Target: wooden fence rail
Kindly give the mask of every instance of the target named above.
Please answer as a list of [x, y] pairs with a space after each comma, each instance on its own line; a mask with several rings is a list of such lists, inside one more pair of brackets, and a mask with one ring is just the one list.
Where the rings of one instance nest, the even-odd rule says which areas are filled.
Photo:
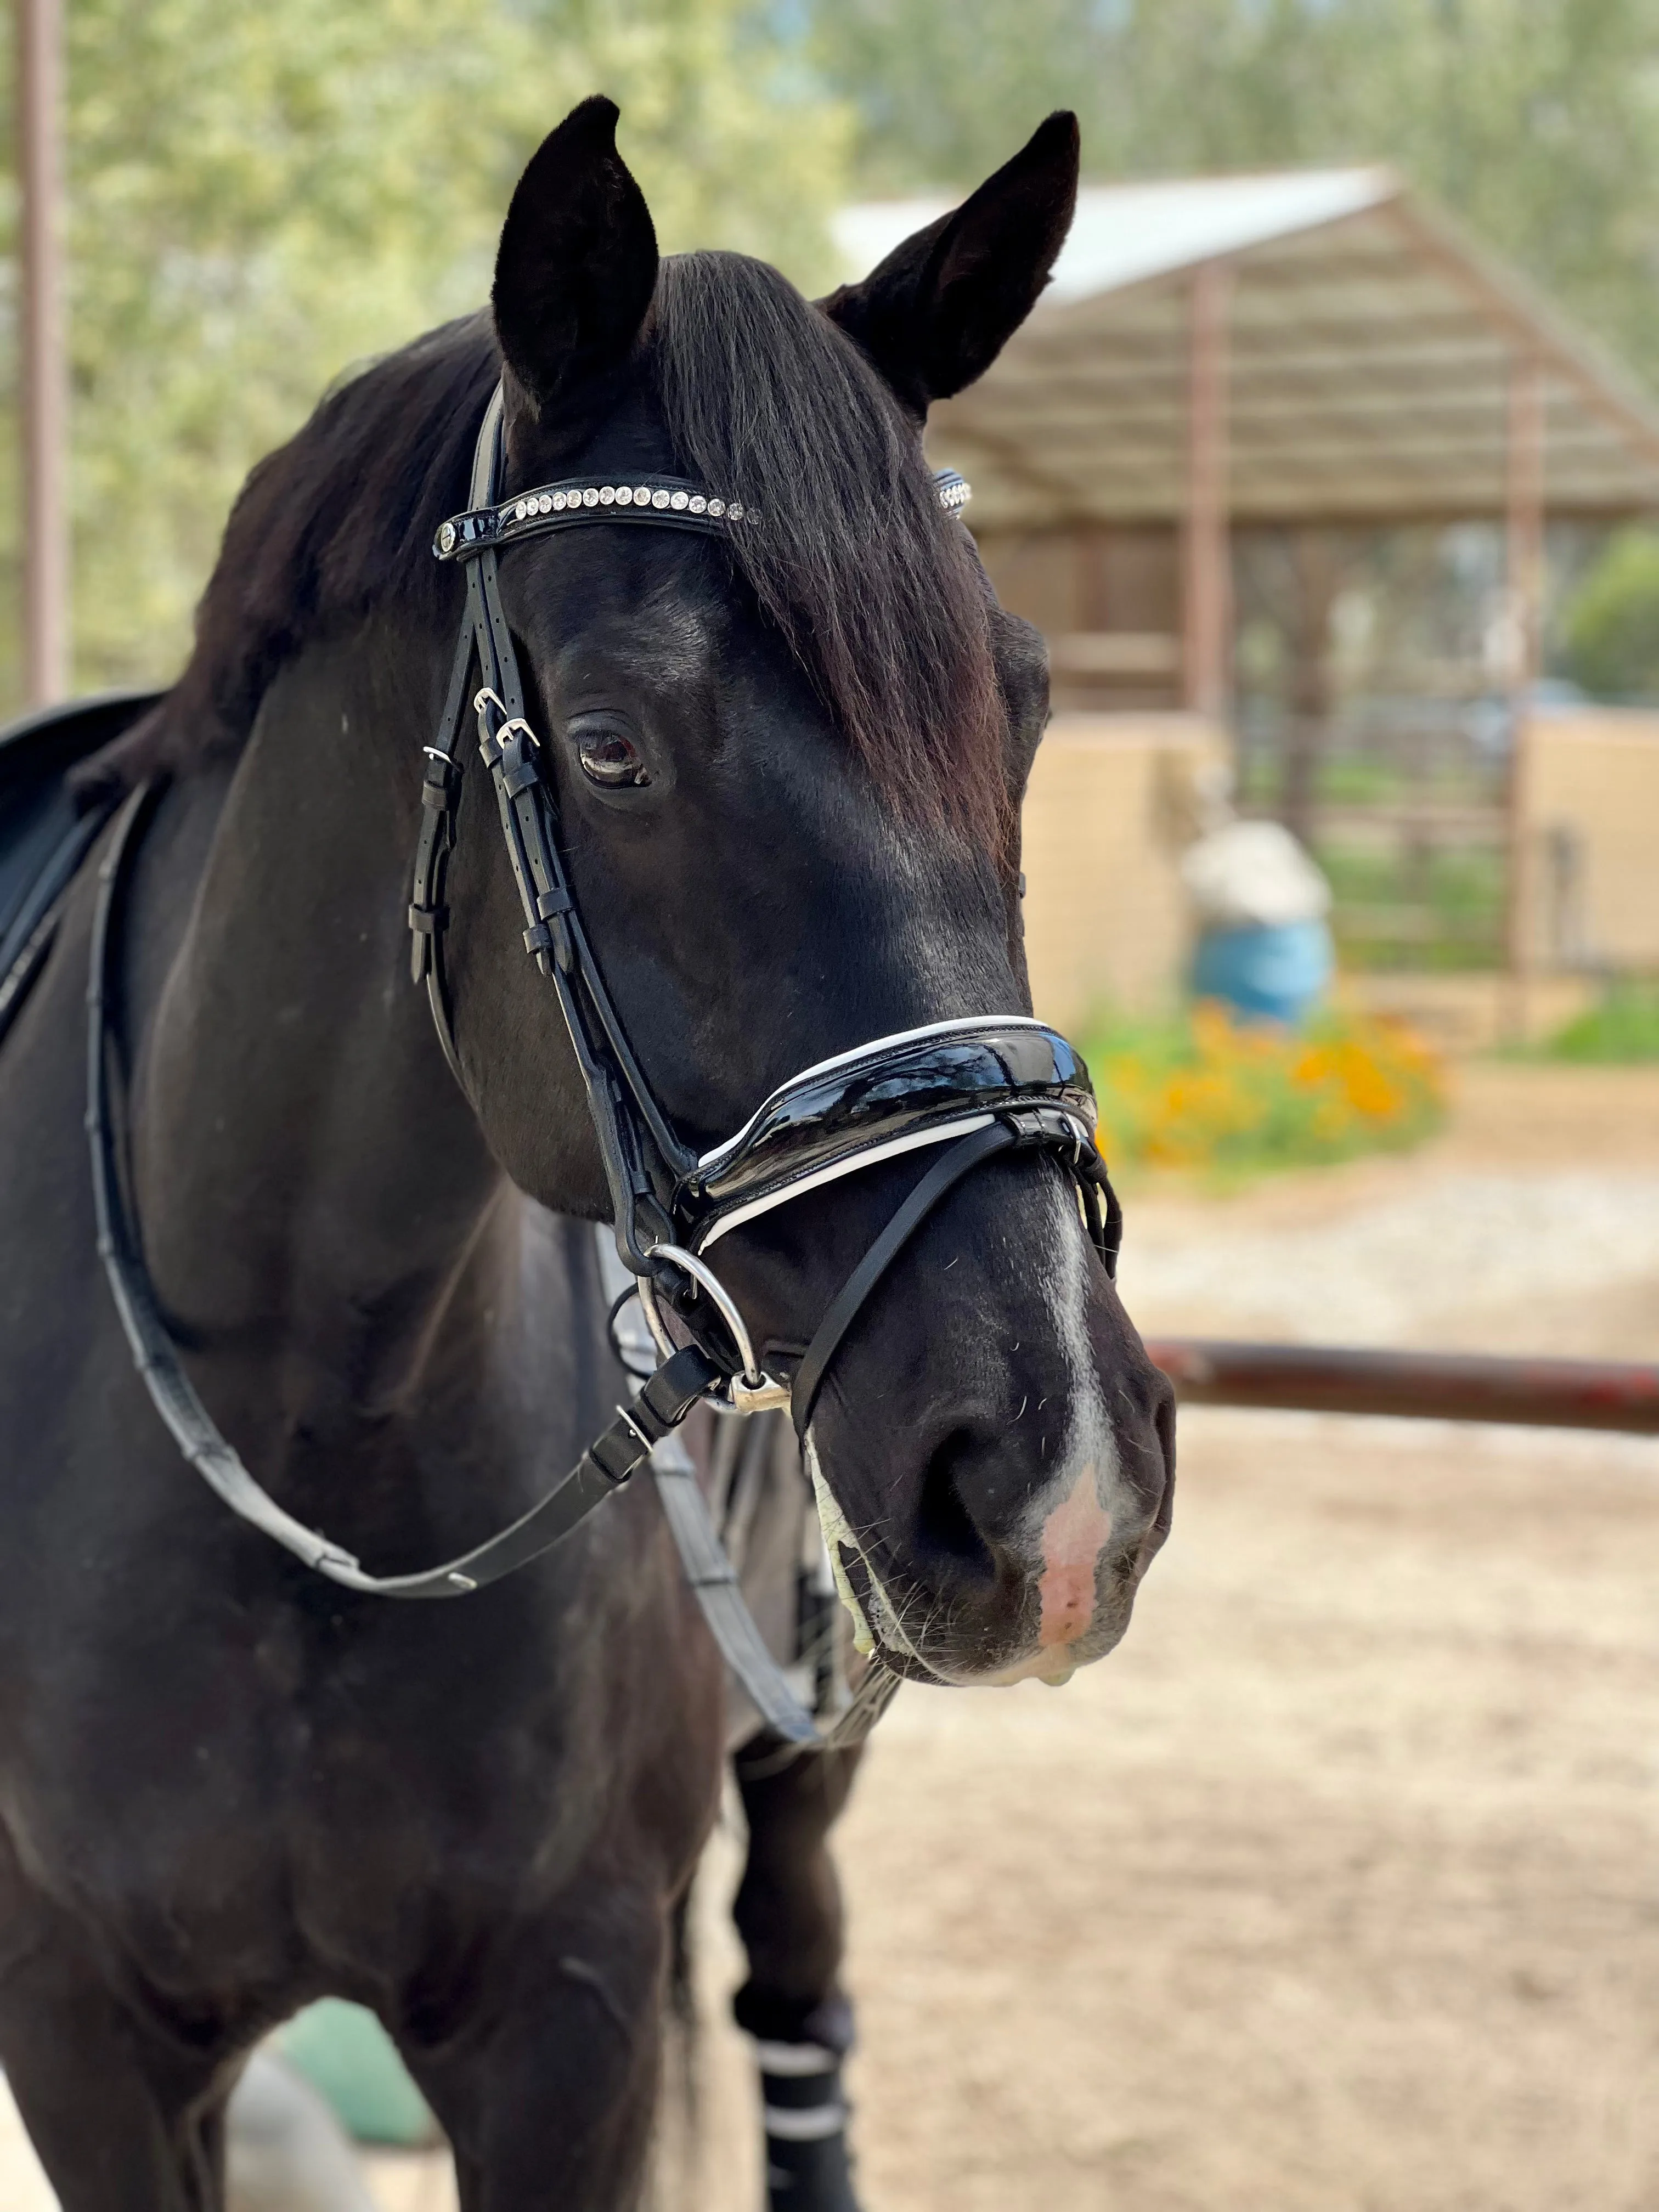
[[1179, 1401], [1187, 1402], [1617, 1431], [1659, 1436], [1659, 1365], [1547, 1358], [1531, 1359], [1194, 1339], [1148, 1340], [1147, 1352], [1175, 1383]]

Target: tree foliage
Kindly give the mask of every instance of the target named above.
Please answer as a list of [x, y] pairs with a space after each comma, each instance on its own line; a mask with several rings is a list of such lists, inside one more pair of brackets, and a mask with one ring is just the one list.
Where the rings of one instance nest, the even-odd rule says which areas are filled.
[[1565, 671], [1594, 696], [1613, 701], [1659, 698], [1659, 537], [1650, 528], [1632, 527], [1616, 533], [1575, 593], [1563, 617]]
[[[754, 39], [744, 0], [68, 0], [76, 678], [79, 686], [163, 678], [177, 665], [229, 501], [252, 460], [293, 429], [328, 382], [354, 363], [484, 300], [499, 224], [518, 168], [545, 131], [587, 92], [606, 89], [623, 106], [620, 142], [649, 197], [665, 248], [721, 243], [764, 253], [806, 279], [826, 273], [822, 220], [842, 191], [849, 118], [833, 100], [787, 76], [787, 57]], [[15, 696], [15, 646], [8, 636], [0, 681]]]
[[[1081, 110], [1088, 171], [1098, 178], [1385, 157], [1520, 261], [1646, 369], [1659, 353], [1659, 0], [69, 0], [77, 678], [82, 685], [162, 677], [176, 665], [228, 502], [251, 461], [290, 430], [331, 377], [484, 296], [494, 239], [515, 171], [544, 131], [580, 95], [603, 88], [623, 104], [622, 143], [647, 188], [665, 246], [724, 242], [768, 254], [807, 282], [829, 275], [822, 221], [854, 181], [865, 191], [975, 182], [1056, 105]], [[0, 514], [16, 514], [12, 437], [0, 455]], [[0, 691], [15, 696], [15, 643], [0, 632]]]

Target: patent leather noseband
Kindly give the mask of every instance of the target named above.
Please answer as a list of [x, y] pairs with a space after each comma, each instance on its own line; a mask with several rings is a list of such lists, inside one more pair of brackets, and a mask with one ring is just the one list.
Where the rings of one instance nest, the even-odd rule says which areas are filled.
[[[374, 1577], [345, 1548], [292, 1519], [256, 1482], [206, 1412], [166, 1330], [130, 1214], [111, 1104], [112, 1043], [105, 1012], [122, 872], [151, 798], [141, 791], [123, 811], [101, 871], [89, 988], [88, 1126], [101, 1255], [140, 1375], [182, 1451], [232, 1509], [325, 1576], [366, 1595], [423, 1599], [465, 1595], [548, 1550], [631, 1475], [702, 1400], [742, 1413], [787, 1404], [803, 1443], [830, 1366], [883, 1275], [921, 1224], [962, 1178], [996, 1154], [1025, 1151], [1054, 1157], [1075, 1182], [1087, 1231], [1109, 1275], [1115, 1267], [1121, 1216], [1095, 1145], [1096, 1107], [1085, 1065], [1059, 1033], [1028, 1017], [1004, 1014], [941, 1021], [876, 1040], [809, 1067], [775, 1091], [732, 1137], [698, 1155], [679, 1136], [642, 1072], [585, 929], [564, 863], [552, 766], [526, 716], [524, 687], [498, 587], [498, 557], [521, 540], [598, 521], [728, 536], [757, 522], [753, 512], [686, 479], [648, 474], [628, 484], [586, 476], [501, 499], [503, 398], [498, 386], [477, 434], [468, 508], [440, 527], [434, 555], [464, 568], [467, 600], [438, 731], [428, 746], [409, 912], [413, 979], [425, 987], [443, 1052], [462, 1089], [471, 1091], [455, 1038], [443, 953], [447, 883], [464, 772], [463, 735], [471, 717], [524, 917], [525, 947], [552, 984], [583, 1081], [611, 1198], [617, 1252], [635, 1281], [663, 1364], [562, 1483], [515, 1523], [468, 1554], [418, 1574]], [[726, 1235], [810, 1191], [912, 1152], [933, 1158], [826, 1311], [787, 1381], [762, 1370], [739, 1310], [706, 1256]], [[819, 1741], [760, 1643], [692, 1481], [667, 1482], [659, 1464], [659, 1486], [687, 1572], [713, 1630], [771, 1726], [797, 1742]], [[936, 481], [948, 512], [966, 502], [967, 484], [948, 471]]]

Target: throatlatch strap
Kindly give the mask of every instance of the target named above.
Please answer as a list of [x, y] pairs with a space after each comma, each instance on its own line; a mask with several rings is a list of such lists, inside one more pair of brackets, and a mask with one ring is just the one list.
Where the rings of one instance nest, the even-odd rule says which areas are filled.
[[687, 1582], [725, 1661], [739, 1680], [768, 1729], [786, 1742], [801, 1747], [826, 1747], [812, 1717], [795, 1695], [764, 1642], [740, 1590], [738, 1576], [715, 1529], [694, 1465], [679, 1439], [672, 1438], [653, 1454], [652, 1466], [656, 1486]]

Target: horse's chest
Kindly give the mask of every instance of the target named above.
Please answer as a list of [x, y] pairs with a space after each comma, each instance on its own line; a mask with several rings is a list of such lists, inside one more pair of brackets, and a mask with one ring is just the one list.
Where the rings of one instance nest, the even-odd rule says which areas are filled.
[[434, 1636], [434, 1620], [383, 1619], [355, 1636], [349, 1613], [319, 1620], [276, 1606], [215, 1637], [209, 1631], [104, 1656], [104, 1694], [73, 1711], [48, 1696], [34, 1714], [36, 1752], [8, 1818], [45, 1887], [107, 1930], [157, 1990], [186, 1992], [204, 1981], [275, 1987], [309, 1971], [394, 1981], [416, 1971], [432, 1942], [529, 1914], [580, 1842], [562, 1833], [582, 1794], [565, 1788], [569, 1754], [549, 1704], [562, 1672], [552, 1652], [501, 1653], [470, 1623]]

